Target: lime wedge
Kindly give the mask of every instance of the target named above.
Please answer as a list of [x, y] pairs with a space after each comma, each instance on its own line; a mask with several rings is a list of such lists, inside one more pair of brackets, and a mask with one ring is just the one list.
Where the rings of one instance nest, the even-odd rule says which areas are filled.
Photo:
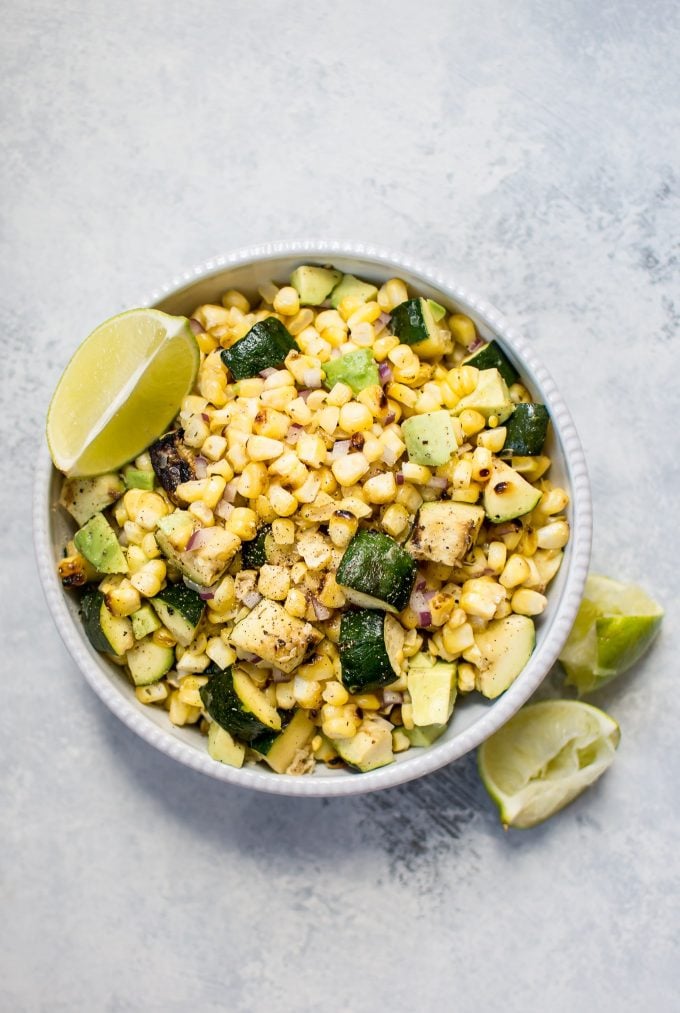
[[545, 820], [563, 808], [605, 772], [613, 760], [620, 737], [619, 726], [612, 718], [597, 708], [579, 701], [549, 700], [525, 706], [502, 728], [481, 745], [478, 755], [479, 770], [484, 785], [499, 809], [501, 821], [505, 827], [529, 828]]
[[660, 606], [637, 585], [618, 582], [603, 576], [591, 574], [587, 580], [583, 599], [575, 623], [559, 659], [567, 674], [566, 683], [575, 686], [580, 696], [591, 692], [631, 667], [646, 651], [660, 627], [664, 613]]
[[48, 409], [47, 424], [47, 441], [55, 467], [72, 477], [90, 476], [116, 470], [143, 451], [152, 441], [162, 434], [177, 412], [183, 399], [191, 390], [199, 364], [199, 349], [186, 318], [170, 316], [157, 310], [144, 308], [128, 311], [105, 321], [90, 334], [75, 352], [60, 379]]

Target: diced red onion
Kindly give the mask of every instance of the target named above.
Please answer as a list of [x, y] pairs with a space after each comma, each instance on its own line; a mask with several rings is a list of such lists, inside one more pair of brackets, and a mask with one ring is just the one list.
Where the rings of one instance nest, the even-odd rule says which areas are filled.
[[299, 391], [299, 395], [303, 400], [306, 404], [307, 398], [311, 395], [312, 391], [311, 389], [304, 389]]
[[191, 536], [186, 547], [187, 551], [195, 551], [210, 541], [210, 528], [198, 528]]
[[306, 370], [303, 372], [302, 381], [304, 383], [306, 388], [319, 389], [322, 384], [322, 379], [319, 370], [315, 368]]
[[222, 498], [226, 503], [233, 504], [237, 494], [238, 479], [234, 478], [226, 485]]
[[415, 591], [421, 591], [426, 590], [427, 587], [426, 580], [423, 578], [418, 580], [415, 584]]
[[418, 614], [419, 627], [429, 627], [432, 623], [432, 616], [430, 611], [420, 611]]
[[233, 512], [235, 508], [233, 504], [222, 498], [216, 506], [214, 511], [217, 516], [226, 521]]
[[237, 647], [237, 653], [240, 658], [244, 661], [251, 664], [255, 664], [259, 663], [262, 659], [257, 655], [251, 652], [244, 651]]
[[391, 319], [391, 315], [384, 312], [383, 311], [374, 323], [374, 331], [376, 338], [385, 330]]
[[467, 347], [468, 352], [471, 353], [473, 352], [485, 344], [484, 339], [477, 335], [474, 341], [470, 343]]
[[331, 614], [331, 611], [314, 597], [312, 599], [312, 604], [316, 617], [318, 621], [324, 621], [330, 618]]
[[195, 467], [194, 467], [196, 478], [201, 479], [205, 478], [207, 474], [207, 460], [199, 454], [195, 459], [194, 463]]
[[331, 458], [337, 458], [343, 456], [349, 452], [351, 441], [349, 440], [340, 440], [335, 442], [331, 452]]
[[447, 485], [447, 478], [438, 476], [434, 476], [425, 484], [429, 488], [435, 490], [443, 491]]
[[396, 482], [396, 484], [400, 486], [404, 484], [405, 480], [404, 476], [402, 472], [397, 472], [395, 476]]
[[[431, 601], [436, 592], [430, 590], [420, 589], [414, 589], [411, 595], [409, 603], [410, 608], [420, 617], [424, 613], [429, 611]], [[424, 625], [429, 625], [429, 622]]]
[[295, 445], [298, 441], [303, 429], [301, 425], [293, 423], [289, 428], [284, 441], [289, 445]]
[[208, 601], [214, 599], [214, 591], [207, 589], [199, 593], [200, 598], [204, 601]]
[[385, 425], [388, 425], [394, 422], [396, 418], [396, 415], [394, 411], [389, 411], [385, 418]]
[[383, 386], [392, 380], [393, 377], [392, 370], [388, 362], [384, 361], [379, 364], [378, 370], [380, 382]]
[[199, 594], [205, 600], [205, 594], [210, 598], [214, 597], [213, 591], [185, 576], [183, 576], [183, 582], [185, 586]]
[[517, 532], [521, 526], [521, 523], [515, 520], [512, 520], [495, 526], [494, 529], [494, 534], [497, 535], [512, 534]]
[[383, 692], [383, 701], [385, 705], [398, 705], [402, 703], [403, 699], [403, 694], [393, 690], [385, 689]]
[[262, 600], [262, 596], [257, 590], [250, 590], [241, 599], [244, 605], [248, 608], [253, 608]]
[[204, 328], [198, 320], [194, 318], [189, 318], [189, 324], [193, 333], [196, 334], [200, 334], [205, 333]]
[[259, 376], [264, 379], [266, 379], [278, 371], [273, 367], [267, 367], [259, 372]]
[[201, 417], [204, 422], [209, 423], [210, 419], [210, 417], [207, 413], [203, 412], [202, 414], [201, 412]]

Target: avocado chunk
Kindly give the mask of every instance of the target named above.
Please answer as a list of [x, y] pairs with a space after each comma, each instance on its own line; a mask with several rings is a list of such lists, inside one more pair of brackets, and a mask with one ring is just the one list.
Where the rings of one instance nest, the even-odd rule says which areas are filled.
[[78, 550], [97, 571], [108, 574], [117, 573], [128, 573], [128, 568], [126, 559], [113, 529], [102, 513], [98, 513], [74, 534], [74, 542]]
[[147, 491], [153, 491], [155, 480], [155, 474], [153, 471], [138, 469], [131, 466], [125, 467], [124, 475], [125, 485], [127, 489], [139, 489]]
[[427, 655], [420, 654], [415, 656], [409, 667], [407, 678], [408, 691], [411, 697], [413, 721], [416, 726], [423, 727], [434, 725], [446, 725], [452, 713], [457, 693], [457, 667], [454, 663], [436, 662]]
[[419, 510], [412, 533], [406, 548], [415, 559], [428, 560], [450, 566], [456, 565], [467, 553], [474, 544], [484, 517], [484, 510], [479, 506], [461, 503], [440, 501], [424, 503]]
[[379, 373], [377, 365], [369, 349], [358, 349], [325, 363], [323, 369], [325, 376], [325, 386], [330, 390], [337, 383], [347, 384], [355, 394], [368, 387], [379, 385]]
[[366, 772], [385, 765], [393, 761], [392, 734], [393, 727], [390, 722], [375, 714], [366, 714], [354, 738], [337, 738], [332, 740], [333, 746], [341, 757], [349, 766], [362, 772]]
[[125, 484], [117, 474], [104, 474], [93, 478], [75, 478], [64, 481], [59, 502], [74, 518], [81, 527], [96, 514], [101, 512], [116, 502], [125, 491]]
[[375, 299], [377, 295], [378, 291], [377, 287], [369, 283], [364, 282], [349, 274], [344, 274], [331, 293], [331, 305], [337, 309], [343, 299], [347, 296], [359, 299], [363, 302], [367, 302]]
[[245, 757], [245, 745], [235, 740], [230, 733], [221, 727], [217, 722], [213, 721], [209, 724], [208, 735], [208, 752], [212, 759], [233, 767], [242, 768]]
[[474, 391], [462, 398], [452, 411], [458, 416], [464, 409], [475, 409], [487, 419], [492, 415], [497, 416], [500, 422], [508, 418], [514, 410], [514, 406], [504, 379], [496, 368], [480, 370], [477, 385]]
[[401, 427], [408, 454], [409, 460], [417, 464], [434, 467], [447, 463], [458, 446], [450, 413], [444, 409], [438, 411], [412, 416], [404, 421]]
[[146, 636], [154, 632], [161, 627], [161, 623], [150, 605], [146, 604], [130, 616], [134, 636], [136, 640], [141, 640]]
[[522, 671], [532, 654], [535, 644], [535, 630], [534, 623], [529, 617], [513, 614], [502, 619], [494, 620], [483, 630], [476, 633], [475, 639], [484, 659], [479, 665], [478, 689], [487, 698], [494, 699], [507, 689]]
[[538, 503], [542, 495], [541, 491], [530, 484], [511, 466], [495, 458], [492, 465], [492, 472], [485, 489], [483, 500], [486, 516], [494, 523], [498, 523], [516, 518], [530, 512]]
[[290, 277], [290, 284], [298, 293], [302, 305], [318, 306], [322, 304], [341, 279], [341, 272], [331, 268], [326, 268], [308, 265], [303, 265], [294, 270]]

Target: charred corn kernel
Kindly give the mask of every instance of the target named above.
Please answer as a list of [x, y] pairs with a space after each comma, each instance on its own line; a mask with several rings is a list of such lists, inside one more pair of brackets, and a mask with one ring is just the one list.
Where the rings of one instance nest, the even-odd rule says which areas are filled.
[[512, 555], [508, 560], [499, 578], [500, 584], [506, 588], [511, 589], [524, 583], [530, 577], [530, 569], [527, 560], [521, 555]]
[[209, 460], [216, 461], [223, 457], [227, 448], [227, 440], [223, 437], [212, 433], [204, 442], [201, 448], [201, 454]]
[[410, 521], [410, 516], [406, 508], [401, 503], [394, 503], [387, 508], [382, 518], [381, 524], [384, 531], [393, 538], [397, 538], [405, 532]]
[[413, 370], [413, 376], [415, 376], [420, 365], [420, 361], [418, 357], [408, 345], [400, 344], [389, 351], [387, 357], [390, 363], [399, 370], [410, 372]]
[[470, 647], [474, 644], [474, 636], [472, 627], [468, 621], [461, 625], [456, 625], [452, 627], [450, 622], [448, 622], [442, 629], [442, 641], [446, 650], [452, 655], [459, 654]]
[[297, 457], [304, 463], [314, 468], [319, 468], [325, 462], [326, 456], [326, 446], [324, 440], [319, 436], [306, 433], [302, 433], [299, 438], [296, 447]]
[[299, 293], [291, 286], [285, 286], [276, 293], [273, 303], [273, 307], [276, 312], [286, 317], [293, 317], [299, 312], [300, 306]]
[[362, 452], [356, 453], [349, 453], [333, 461], [331, 469], [335, 478], [341, 486], [349, 486], [353, 485], [361, 479], [366, 473], [370, 466]]
[[219, 475], [225, 479], [225, 483], [232, 480], [234, 476], [234, 471], [230, 464], [227, 460], [221, 460], [208, 464], [207, 469], [208, 476]]
[[304, 464], [299, 460], [294, 452], [287, 451], [270, 466], [268, 470], [270, 475], [279, 476], [281, 481], [295, 489], [300, 488], [307, 480], [309, 476], [309, 472]]
[[248, 299], [240, 291], [231, 289], [222, 295], [222, 304], [226, 309], [237, 308], [241, 313], [246, 314], [250, 312], [250, 305]]
[[231, 513], [227, 519], [225, 525], [225, 529], [236, 535], [243, 541], [250, 541], [257, 535], [258, 517], [255, 511], [249, 508], [241, 507], [236, 507]]
[[171, 722], [177, 726], [182, 726], [188, 724], [195, 724], [199, 719], [201, 715], [201, 708], [196, 706], [191, 706], [185, 703], [180, 699], [179, 690], [175, 690], [170, 694], [169, 701], [168, 716]]
[[232, 647], [228, 645], [218, 636], [214, 636], [208, 639], [205, 649], [205, 652], [212, 662], [224, 669], [235, 663], [236, 658], [236, 653]]
[[468, 579], [463, 585], [459, 605], [468, 615], [475, 616], [488, 620], [492, 619], [498, 605], [506, 596], [505, 588], [490, 577]]
[[348, 512], [358, 518], [365, 518], [370, 516], [372, 512], [372, 508], [368, 505], [357, 495], [348, 495], [338, 502], [338, 510]]
[[474, 409], [463, 409], [459, 417], [463, 431], [466, 436], [474, 435], [484, 429], [486, 422], [484, 416], [479, 412]]
[[135, 574], [137, 572], [148, 562], [149, 558], [143, 550], [141, 546], [135, 545], [131, 545], [127, 550], [127, 563], [131, 574]]
[[393, 500], [396, 493], [396, 483], [394, 475], [391, 471], [375, 476], [364, 483], [363, 489], [367, 499], [370, 503], [379, 504], [386, 504]]
[[214, 523], [214, 515], [212, 510], [202, 501], [198, 501], [189, 505], [188, 512], [198, 519], [202, 527], [211, 527]]
[[[311, 662], [300, 666], [296, 672], [296, 676], [303, 680], [320, 684], [328, 680], [333, 678], [334, 672], [333, 664], [328, 657], [318, 656]], [[320, 706], [320, 700], [318, 705]]]
[[356, 532], [358, 527], [358, 522], [357, 518], [347, 511], [336, 511], [332, 515], [328, 523], [328, 533], [333, 545], [339, 548], [345, 548]]
[[293, 690], [296, 701], [303, 708], [309, 710], [314, 710], [320, 707], [322, 702], [322, 687], [320, 683], [312, 680], [305, 679], [296, 674], [293, 683]]
[[168, 696], [168, 688], [166, 683], [162, 682], [158, 682], [145, 686], [139, 686], [135, 688], [135, 695], [141, 704], [149, 705], [162, 702], [166, 700]]
[[462, 693], [472, 692], [475, 688], [476, 682], [476, 671], [474, 666], [466, 662], [461, 662], [457, 668], [457, 677], [458, 691]]
[[486, 482], [490, 476], [492, 464], [492, 455], [489, 450], [481, 446], [477, 446], [472, 455], [472, 479], [477, 482]]
[[407, 730], [411, 730], [414, 728], [413, 713], [413, 708], [411, 702], [404, 702], [401, 706], [401, 714], [402, 724]]
[[464, 346], [469, 347], [476, 339], [476, 330], [473, 321], [467, 316], [463, 314], [454, 314], [449, 317], [448, 321], [449, 329], [456, 342]]
[[409, 483], [405, 483], [398, 488], [395, 499], [397, 503], [406, 508], [411, 514], [415, 514], [423, 502], [423, 498], [415, 487]]
[[288, 330], [291, 335], [296, 336], [314, 323], [314, 312], [308, 307], [304, 307], [297, 312], [294, 316], [286, 320], [286, 325]]
[[500, 426], [492, 430], [484, 430], [477, 435], [477, 447], [483, 447], [494, 454], [498, 454], [503, 448], [507, 433], [506, 427]]
[[284, 601], [289, 593], [290, 587], [290, 575], [288, 571], [285, 567], [271, 564], [265, 564], [260, 568], [257, 589], [262, 596], [276, 601]]
[[277, 388], [264, 390], [260, 396], [261, 401], [264, 405], [281, 411], [285, 410], [292, 400], [296, 399], [297, 393], [295, 386], [282, 386]]
[[411, 408], [415, 407], [417, 400], [417, 395], [415, 391], [401, 383], [393, 382], [387, 385], [386, 392], [388, 397], [399, 403]]
[[127, 616], [135, 612], [141, 607], [141, 603], [139, 591], [134, 587], [128, 579], [123, 579], [119, 585], [106, 594], [106, 605], [115, 616]]
[[304, 617], [307, 609], [307, 600], [305, 594], [297, 588], [292, 588], [286, 597], [284, 604], [284, 608], [289, 615], [299, 618]]
[[532, 528], [523, 528], [517, 548], [518, 553], [528, 558], [534, 555], [538, 546], [537, 532]]
[[442, 626], [448, 621], [455, 606], [455, 601], [452, 596], [443, 592], [439, 592], [434, 595], [429, 604], [429, 609], [433, 626]]
[[297, 508], [298, 504], [294, 496], [280, 485], [276, 484], [271, 484], [267, 495], [272, 508], [278, 516], [285, 517], [291, 516]]
[[264, 493], [267, 488], [268, 480], [268, 476], [266, 466], [261, 462], [251, 462], [245, 466], [237, 484], [237, 490], [239, 494], [248, 499], [254, 499]]
[[349, 700], [349, 694], [343, 685], [336, 681], [326, 682], [326, 684], [323, 689], [322, 696], [324, 701], [334, 707], [340, 707], [346, 704]]
[[277, 518], [272, 524], [272, 534], [276, 544], [286, 546], [294, 544], [295, 538], [295, 525], [293, 521]]
[[567, 522], [563, 520], [556, 520], [540, 528], [536, 532], [537, 544], [539, 548], [546, 549], [559, 549], [565, 546], [569, 538], [569, 526]]
[[247, 453], [251, 461], [268, 461], [278, 458], [284, 451], [285, 447], [283, 442], [271, 438], [258, 435], [251, 435], [248, 440], [246, 447]]
[[432, 477], [432, 472], [427, 467], [407, 461], [401, 465], [401, 471], [406, 481], [419, 485], [423, 485], [430, 481]]
[[201, 709], [204, 706], [199, 693], [200, 688], [208, 682], [208, 676], [188, 675], [180, 679], [178, 692], [180, 701], [187, 705]]
[[327, 396], [326, 401], [328, 405], [340, 407], [351, 401], [354, 395], [351, 387], [345, 383], [339, 382], [334, 384]]
[[375, 693], [365, 693], [363, 694], [357, 694], [353, 696], [353, 703], [358, 707], [364, 710], [374, 711], [379, 709], [382, 705], [382, 701]]
[[378, 292], [377, 301], [382, 310], [389, 313], [397, 306], [408, 299], [408, 291], [404, 282], [400, 279], [396, 278], [392, 278], [383, 285]]
[[373, 423], [373, 416], [366, 406], [356, 401], [351, 401], [340, 408], [339, 421], [340, 426], [346, 433], [351, 434], [368, 431], [371, 427]]
[[494, 541], [489, 544], [487, 552], [487, 566], [497, 575], [502, 573], [506, 564], [507, 556], [507, 549], [505, 545], [502, 541]]
[[545, 610], [547, 603], [547, 598], [538, 592], [527, 588], [522, 588], [514, 592], [511, 601], [512, 610], [517, 614], [528, 616], [534, 616], [539, 615]]

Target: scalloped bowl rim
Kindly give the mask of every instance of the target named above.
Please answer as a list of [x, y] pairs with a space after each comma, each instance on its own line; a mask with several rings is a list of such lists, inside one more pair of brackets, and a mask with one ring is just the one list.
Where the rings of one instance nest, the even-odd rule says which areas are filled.
[[536, 690], [555, 661], [573, 625], [582, 595], [590, 558], [592, 515], [588, 476], [584, 455], [573, 421], [552, 378], [537, 357], [531, 345], [488, 303], [424, 264], [371, 244], [309, 240], [275, 242], [244, 248], [211, 259], [179, 275], [140, 304], [150, 306], [186, 286], [225, 270], [275, 258], [308, 256], [362, 258], [375, 266], [410, 272], [437, 289], [462, 308], [473, 311], [515, 354], [531, 381], [549, 405], [554, 431], [563, 451], [571, 499], [572, 521], [569, 568], [561, 595], [543, 631], [543, 639], [515, 683], [489, 706], [481, 717], [449, 739], [440, 740], [431, 746], [403, 754], [399, 762], [365, 773], [340, 772], [326, 777], [280, 775], [252, 765], [237, 769], [212, 760], [202, 739], [196, 746], [185, 743], [144, 716], [145, 707], [115, 688], [107, 674], [106, 663], [91, 654], [84, 632], [67, 607], [64, 593], [56, 573], [51, 526], [53, 507], [48, 495], [54, 471], [48, 450], [44, 445], [37, 464], [33, 505], [35, 550], [44, 593], [59, 633], [81, 672], [105, 705], [134, 732], [157, 749], [193, 769], [238, 786], [281, 795], [315, 797], [343, 796], [392, 787], [432, 772], [456, 760], [480, 744], [507, 721]]

